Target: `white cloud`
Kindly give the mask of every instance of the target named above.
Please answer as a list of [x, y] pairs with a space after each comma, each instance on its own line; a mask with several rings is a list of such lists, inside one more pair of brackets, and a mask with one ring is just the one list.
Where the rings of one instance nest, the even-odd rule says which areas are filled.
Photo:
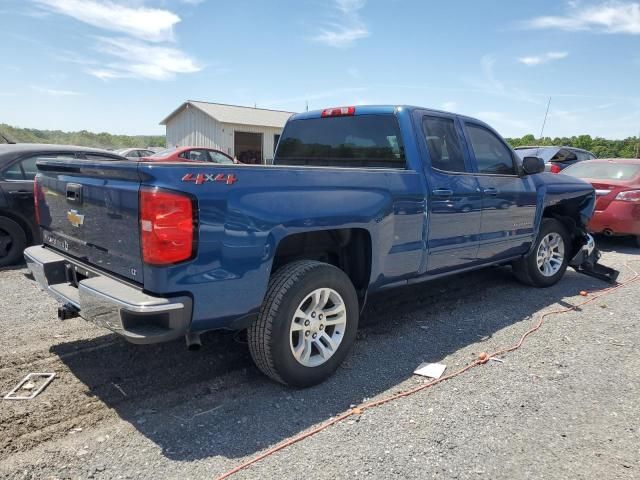
[[527, 132], [532, 131], [532, 126], [528, 123], [516, 118], [511, 117], [510, 115], [504, 112], [496, 111], [482, 111], [474, 114], [473, 116], [489, 124], [503, 135], [507, 136], [511, 133], [502, 133], [505, 132]]
[[589, 30], [601, 31], [608, 33], [640, 34], [640, 2], [630, 2], [610, 1], [600, 5], [583, 8], [575, 3], [569, 5], [569, 10], [565, 16], [542, 16], [523, 23], [525, 27], [536, 29], [556, 29], [572, 31]]
[[441, 109], [445, 111], [453, 112], [458, 109], [458, 105], [457, 102], [453, 101], [446, 101], [441, 104]]
[[31, 85], [30, 88], [36, 92], [52, 96], [79, 96], [85, 94], [78, 92], [69, 90], [65, 90], [53, 89], [39, 86], [35, 85]]
[[[94, 49], [102, 55], [94, 55], [90, 57], [67, 51], [57, 52], [56, 59], [83, 65], [86, 73], [103, 80], [130, 78], [158, 80], [166, 80], [174, 78], [178, 74], [186, 74], [200, 71], [204, 68], [194, 58], [175, 46], [174, 27], [180, 20], [179, 16], [168, 10], [145, 7], [142, 1], [135, 0], [31, 0], [43, 8], [52, 12], [69, 16], [87, 24], [101, 29], [126, 34], [118, 37], [98, 37], [98, 42]], [[196, 4], [204, 0], [181, 0], [185, 3]]]
[[517, 59], [519, 62], [524, 64], [528, 66], [534, 66], [550, 62], [550, 61], [563, 59], [568, 56], [568, 52], [548, 52], [540, 55], [521, 57]]
[[118, 59], [102, 67], [88, 68], [87, 73], [103, 80], [122, 78], [136, 78], [158, 80], [166, 80], [174, 78], [176, 74], [193, 73], [201, 71], [203, 67], [199, 63], [184, 52], [176, 48], [154, 45], [125, 38], [113, 38], [99, 37], [97, 50], [102, 53]]
[[32, 0], [47, 10], [75, 18], [80, 21], [102, 29], [123, 33], [141, 39], [153, 42], [172, 41], [174, 37], [173, 27], [180, 21], [180, 17], [168, 10], [144, 7], [133, 7], [107, 0], [99, 2], [95, 0]]
[[360, 79], [361, 77], [361, 75], [359, 69], [355, 67], [349, 67], [347, 70], [347, 74], [351, 77], [355, 79]]
[[500, 80], [499, 81], [495, 71], [497, 63], [495, 56], [488, 54], [481, 57], [481, 62], [482, 75], [475, 75], [471, 77], [462, 78], [471, 88], [479, 93], [505, 98], [514, 101], [519, 101], [534, 104], [541, 104], [542, 102], [536, 97], [538, 96], [519, 87], [507, 85]]
[[359, 11], [365, 6], [366, 0], [333, 0], [331, 20], [325, 23], [317, 35], [313, 37], [314, 41], [336, 48], [344, 48], [353, 45], [355, 41], [368, 37], [370, 33], [367, 27], [360, 17]]

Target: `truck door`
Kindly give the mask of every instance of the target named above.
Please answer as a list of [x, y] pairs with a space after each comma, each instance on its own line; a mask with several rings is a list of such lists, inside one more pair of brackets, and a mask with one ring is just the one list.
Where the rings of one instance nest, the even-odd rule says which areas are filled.
[[474, 122], [466, 121], [464, 130], [477, 173], [477, 178], [482, 194], [482, 212], [478, 258], [482, 262], [502, 259], [517, 256], [527, 251], [533, 238], [536, 209], [536, 189], [530, 177], [521, 177], [515, 155], [505, 142], [494, 132], [485, 126]]
[[425, 172], [429, 185], [427, 202], [429, 219], [427, 238], [428, 252], [426, 269], [428, 273], [437, 273], [461, 268], [477, 261], [478, 237], [480, 229], [481, 207], [482, 198], [470, 160], [464, 144], [462, 132], [455, 116], [429, 112], [417, 112], [422, 134], [420, 138], [425, 153]]

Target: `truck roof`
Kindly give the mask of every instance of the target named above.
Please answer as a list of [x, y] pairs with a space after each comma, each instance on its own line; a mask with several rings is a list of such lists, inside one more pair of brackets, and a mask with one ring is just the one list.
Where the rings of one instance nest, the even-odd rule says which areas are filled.
[[[393, 114], [400, 110], [409, 110], [407, 111], [421, 110], [427, 112], [452, 115], [456, 116], [460, 118], [473, 121], [489, 128], [492, 130], [494, 129], [481, 120], [452, 112], [430, 108], [411, 105], [354, 105], [355, 111], [354, 115]], [[320, 118], [324, 109], [319, 109], [295, 114], [291, 116], [289, 120], [299, 120], [316, 118]], [[333, 108], [341, 108], [340, 106]]]

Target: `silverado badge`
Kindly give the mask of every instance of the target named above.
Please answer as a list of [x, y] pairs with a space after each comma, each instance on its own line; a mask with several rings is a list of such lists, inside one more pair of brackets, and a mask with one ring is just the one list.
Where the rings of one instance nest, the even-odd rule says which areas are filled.
[[79, 213], [75, 210], [70, 210], [67, 214], [67, 218], [71, 224], [75, 227], [78, 227], [84, 224], [84, 215], [78, 214]]

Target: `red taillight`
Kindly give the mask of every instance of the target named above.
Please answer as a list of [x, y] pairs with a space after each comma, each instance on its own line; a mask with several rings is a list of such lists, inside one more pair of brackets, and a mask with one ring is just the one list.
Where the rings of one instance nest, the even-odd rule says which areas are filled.
[[561, 172], [561, 167], [555, 164], [552, 164], [550, 168], [550, 172], [556, 174]]
[[355, 113], [355, 109], [354, 105], [349, 107], [343, 107], [331, 108], [323, 110], [320, 117], [328, 117], [349, 116], [353, 116]]
[[618, 194], [615, 198], [615, 200], [621, 201], [632, 202], [640, 202], [640, 190], [629, 190], [618, 193]]
[[39, 209], [40, 203], [40, 199], [43, 193], [41, 186], [39, 185], [37, 175], [34, 179], [33, 191], [34, 197], [34, 205], [36, 225], [39, 226], [40, 224], [40, 214]]
[[145, 263], [153, 265], [164, 265], [176, 263], [190, 259], [194, 253], [194, 225], [195, 221], [193, 203], [191, 197], [185, 194], [152, 188], [143, 188], [140, 192], [140, 232], [142, 256]]

